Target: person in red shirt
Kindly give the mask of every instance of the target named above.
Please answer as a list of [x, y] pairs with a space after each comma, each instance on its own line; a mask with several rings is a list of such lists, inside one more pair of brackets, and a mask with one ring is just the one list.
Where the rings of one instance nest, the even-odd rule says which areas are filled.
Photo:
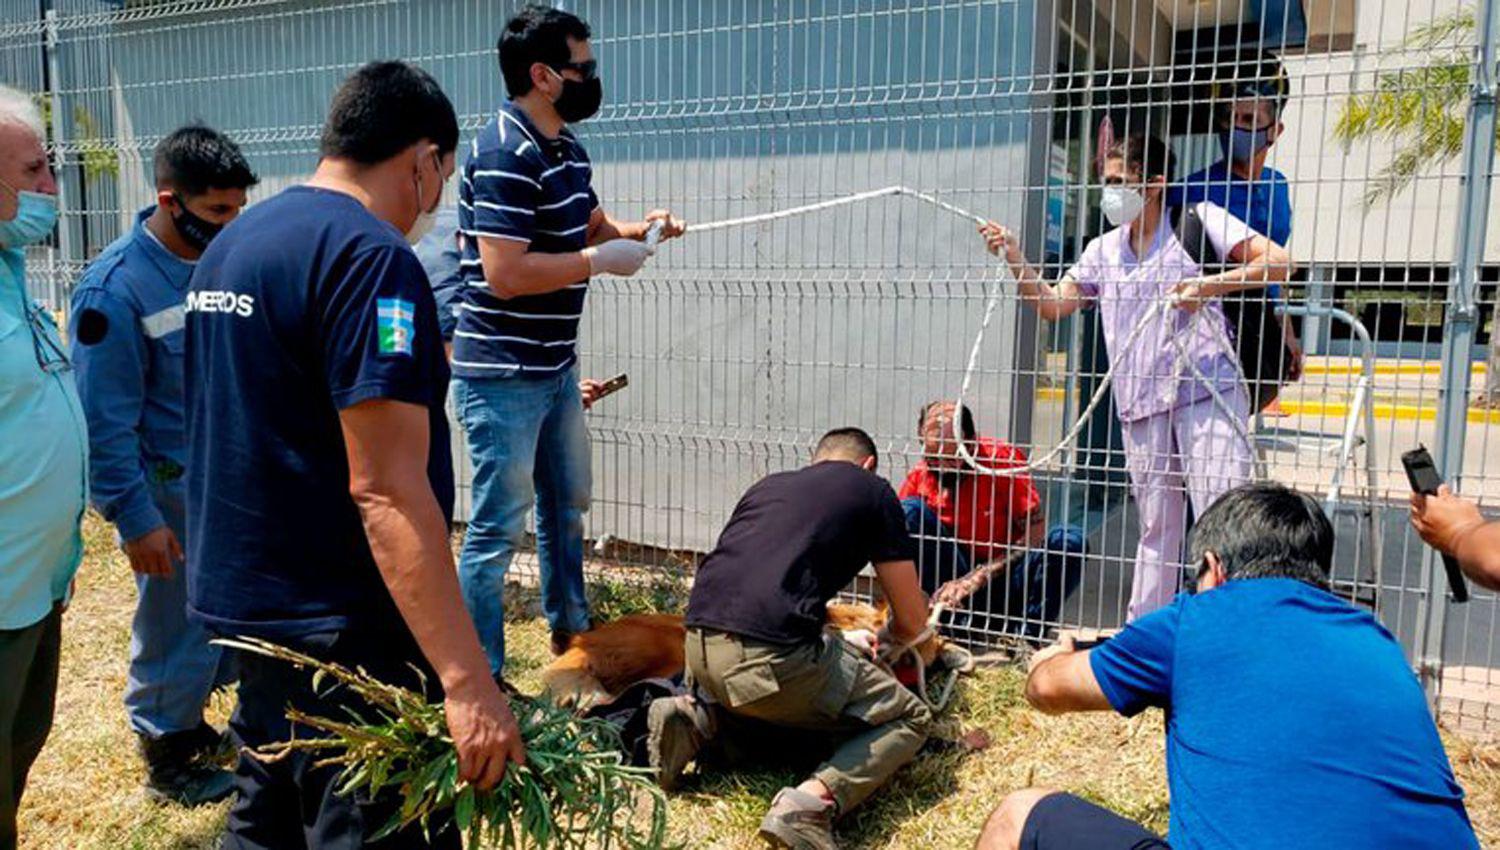
[[[951, 626], [1020, 634], [1030, 639], [1040, 638], [1048, 625], [1056, 623], [1064, 598], [1076, 588], [1081, 574], [1085, 547], [1083, 531], [1069, 525], [1048, 528], [1041, 498], [1029, 475], [995, 476], [976, 470], [959, 455], [958, 442], [962, 438], [974, 460], [990, 469], [1022, 466], [1028, 461], [1023, 451], [998, 439], [979, 436], [971, 411], [946, 400], [927, 403], [918, 414], [919, 435], [923, 443], [923, 459], [913, 467], [899, 490], [909, 531], [919, 546], [919, 571], [924, 591], [959, 614], [949, 616]], [[1005, 582], [990, 581], [1003, 572]]]

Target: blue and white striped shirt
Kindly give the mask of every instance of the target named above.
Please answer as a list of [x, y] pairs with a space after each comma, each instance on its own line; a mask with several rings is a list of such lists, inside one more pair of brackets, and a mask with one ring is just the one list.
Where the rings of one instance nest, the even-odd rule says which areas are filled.
[[521, 108], [508, 102], [476, 136], [463, 170], [459, 194], [459, 229], [465, 237], [460, 270], [464, 285], [454, 344], [452, 368], [456, 376], [471, 378], [552, 374], [572, 366], [576, 359], [576, 339], [588, 284], [587, 278], [554, 292], [510, 298], [496, 297], [485, 280], [478, 252], [478, 238], [493, 238], [527, 243], [532, 252], [565, 253], [585, 248], [589, 218], [599, 202], [591, 187], [591, 165], [585, 149], [566, 128], [556, 139], [548, 139], [537, 130]]

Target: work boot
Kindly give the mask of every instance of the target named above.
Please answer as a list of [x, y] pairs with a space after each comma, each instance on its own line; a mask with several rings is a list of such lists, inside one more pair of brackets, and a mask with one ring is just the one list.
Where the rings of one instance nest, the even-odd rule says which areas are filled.
[[550, 641], [550, 650], [553, 657], [560, 656], [568, 650], [574, 633], [568, 631], [555, 629], [551, 632]]
[[205, 721], [195, 729], [184, 733], [192, 760], [204, 765], [228, 765], [237, 757], [237, 748], [228, 732], [219, 730]]
[[154, 737], [138, 735], [138, 749], [147, 767], [145, 791], [148, 798], [161, 803], [171, 803], [191, 807], [213, 803], [227, 798], [234, 790], [233, 775], [219, 767], [205, 764], [198, 759], [198, 745], [204, 741], [201, 729]]
[[656, 782], [663, 791], [670, 792], [675, 790], [687, 765], [693, 761], [703, 746], [713, 735], [713, 719], [707, 707], [691, 694], [656, 699], [648, 706], [647, 723], [647, 749], [649, 765], [656, 771]]
[[759, 835], [774, 846], [799, 850], [837, 850], [832, 829], [835, 807], [829, 802], [795, 788], [787, 787], [778, 792], [760, 826]]

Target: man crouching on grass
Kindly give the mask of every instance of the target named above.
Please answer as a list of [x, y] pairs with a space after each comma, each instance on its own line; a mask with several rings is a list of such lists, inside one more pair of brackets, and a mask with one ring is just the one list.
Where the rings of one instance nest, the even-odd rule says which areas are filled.
[[[929, 611], [920, 587], [902, 509], [888, 482], [875, 475], [877, 449], [865, 431], [848, 427], [828, 432], [816, 447], [811, 466], [774, 474], [753, 485], [739, 501], [715, 548], [699, 566], [687, 611], [686, 663], [692, 682], [729, 714], [771, 726], [845, 736], [831, 757], [797, 788], [782, 788], [762, 822], [759, 833], [776, 846], [805, 850], [833, 849], [832, 820], [858, 805], [915, 756], [926, 739], [931, 715], [925, 704], [861, 651], [824, 629], [827, 603], [871, 562], [891, 610], [890, 630], [897, 641], [911, 641], [925, 629]], [[671, 788], [715, 727], [707, 708], [691, 696], [653, 702], [648, 717], [650, 756], [664, 788]]]
[[[1128, 717], [1154, 706], [1166, 711], [1171, 846], [1178, 848], [1478, 848], [1462, 798], [1421, 689], [1396, 640], [1373, 616], [1328, 592], [1333, 543], [1333, 526], [1314, 499], [1278, 484], [1250, 484], [1228, 492], [1206, 511], [1193, 532], [1191, 550], [1199, 566], [1198, 592], [1138, 620], [1096, 648], [1078, 650], [1069, 639], [1036, 655], [1026, 685], [1026, 700], [1045, 713], [1112, 709]], [[1008, 796], [990, 818], [976, 846], [981, 850], [1145, 850], [1169, 845], [1136, 823], [1070, 794], [1030, 788]]]

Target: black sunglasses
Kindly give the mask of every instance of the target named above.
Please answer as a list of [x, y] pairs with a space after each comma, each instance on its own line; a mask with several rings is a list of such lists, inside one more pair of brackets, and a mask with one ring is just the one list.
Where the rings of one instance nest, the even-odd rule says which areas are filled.
[[551, 66], [554, 70], [560, 74], [565, 70], [572, 70], [580, 74], [585, 81], [593, 80], [597, 75], [597, 71], [598, 65], [597, 60], [589, 60], [582, 62], [567, 62]]

